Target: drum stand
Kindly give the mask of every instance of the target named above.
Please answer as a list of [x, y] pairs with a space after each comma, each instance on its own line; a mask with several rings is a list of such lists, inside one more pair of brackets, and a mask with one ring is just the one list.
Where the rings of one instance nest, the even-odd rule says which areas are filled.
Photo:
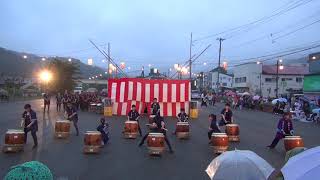
[[164, 147], [148, 147], [149, 153], [151, 155], [159, 155], [157, 156], [162, 155], [163, 151], [164, 151]]
[[3, 147], [3, 152], [6, 153], [15, 153], [19, 152], [24, 151], [24, 145], [19, 145], [21, 144], [17, 145], [13, 145], [5, 144]]
[[228, 135], [228, 140], [231, 142], [240, 142], [240, 138], [241, 137], [237, 136]]
[[124, 137], [127, 139], [136, 139], [137, 137], [137, 133], [134, 133], [124, 132]]
[[180, 139], [189, 139], [189, 132], [176, 132], [177, 137]]
[[100, 150], [101, 146], [84, 146], [83, 152], [86, 154], [96, 154], [100, 153]]
[[55, 137], [59, 139], [66, 139], [70, 136], [70, 132], [55, 132]]

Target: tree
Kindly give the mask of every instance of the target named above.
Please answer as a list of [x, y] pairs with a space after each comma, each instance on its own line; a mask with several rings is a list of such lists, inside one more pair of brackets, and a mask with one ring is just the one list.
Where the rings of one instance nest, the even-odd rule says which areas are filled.
[[48, 85], [50, 90], [57, 92], [63, 93], [65, 90], [72, 91], [76, 85], [76, 82], [79, 77], [80, 72], [79, 71], [79, 67], [74, 63], [57, 59], [53, 59], [48, 65], [49, 72], [50, 70], [52, 74], [52, 80]]

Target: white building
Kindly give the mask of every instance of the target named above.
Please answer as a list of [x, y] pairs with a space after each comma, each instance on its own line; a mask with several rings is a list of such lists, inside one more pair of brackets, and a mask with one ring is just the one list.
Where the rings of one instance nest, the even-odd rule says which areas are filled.
[[[258, 64], [254, 62], [252, 63], [247, 63], [236, 66], [233, 70], [234, 74], [234, 87], [240, 92], [244, 92], [246, 91], [252, 94], [260, 94], [265, 97], [276, 97], [276, 79], [277, 75], [276, 70], [276, 65], [268, 65]], [[278, 96], [297, 92], [301, 92], [303, 87], [303, 81], [304, 75], [309, 74], [307, 65], [301, 65], [299, 66], [285, 66], [281, 71], [279, 68], [278, 75], [279, 79], [278, 80]]]
[[[219, 71], [219, 79], [220, 87], [231, 89], [233, 85], [233, 75], [227, 74], [226, 70], [221, 67]], [[207, 87], [211, 88], [212, 89], [217, 89], [218, 75], [218, 69], [216, 68], [207, 73], [207, 79], [206, 83]]]

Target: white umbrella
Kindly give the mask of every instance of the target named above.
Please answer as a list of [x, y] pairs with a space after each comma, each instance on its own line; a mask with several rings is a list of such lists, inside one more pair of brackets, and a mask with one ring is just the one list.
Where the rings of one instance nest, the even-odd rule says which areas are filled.
[[284, 166], [281, 170], [282, 173], [284, 177], [284, 179], [289, 180], [312, 180], [319, 179], [320, 175], [320, 146], [317, 147], [313, 148], [312, 148], [298, 154], [290, 158], [289, 160]]
[[276, 104], [278, 102], [276, 101], [283, 102], [287, 103], [287, 100], [284, 98], [280, 98], [272, 100], [272, 104]]
[[259, 95], [255, 95], [254, 97], [253, 95], [253, 100], [257, 100], [261, 97]]
[[96, 88], [89, 88], [85, 91], [87, 92], [94, 93], [98, 91]]
[[241, 95], [243, 96], [246, 95], [250, 95], [250, 93], [249, 92], [245, 92]]
[[274, 170], [274, 169], [270, 164], [253, 152], [248, 150], [236, 150], [230, 151], [225, 152], [214, 159], [208, 166], [206, 170], [207, 174], [211, 179], [224, 180], [267, 180], [268, 178]]

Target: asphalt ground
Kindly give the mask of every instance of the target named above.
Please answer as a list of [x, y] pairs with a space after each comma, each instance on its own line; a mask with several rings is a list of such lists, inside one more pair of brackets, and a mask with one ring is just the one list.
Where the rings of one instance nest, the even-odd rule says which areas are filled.
[[[115, 117], [107, 118], [110, 125], [110, 142], [101, 150], [100, 154], [92, 155], [83, 154], [83, 149], [84, 145], [83, 140], [85, 131], [91, 130], [95, 130], [99, 122], [100, 115], [88, 112], [79, 112], [79, 120], [80, 136], [75, 136], [75, 128], [71, 128], [72, 133], [68, 140], [54, 139], [54, 127], [55, 121], [62, 118], [62, 114], [56, 112], [55, 107], [51, 106], [50, 113], [43, 114], [42, 106], [43, 100], [32, 100], [28, 101], [0, 103], [0, 133], [1, 143], [4, 144], [4, 136], [7, 129], [15, 129], [19, 127], [21, 114], [25, 103], [30, 103], [37, 113], [39, 126], [38, 137], [39, 145], [37, 149], [32, 149], [33, 143], [31, 135], [28, 136], [28, 141], [23, 152], [6, 154], [0, 152], [0, 177], [4, 177], [10, 167], [27, 161], [37, 160], [42, 162], [50, 168], [53, 174], [55, 179], [86, 180], [104, 179], [117, 180], [145, 180], [149, 179], [158, 180], [182, 180], [209, 179], [205, 171], [206, 167], [216, 156], [208, 144], [207, 133], [209, 123], [208, 118], [209, 113], [219, 114], [224, 105], [220, 103], [213, 107], [199, 108], [199, 119], [190, 121], [191, 127], [191, 135], [189, 140], [180, 140], [171, 134], [175, 129], [176, 120], [172, 118], [165, 118], [166, 125], [169, 130], [167, 135], [172, 145], [175, 152], [171, 155], [167, 149], [161, 157], [153, 157], [149, 155], [146, 145], [138, 147], [141, 137], [134, 140], [124, 139], [122, 132], [124, 125], [125, 117]], [[240, 143], [230, 143], [229, 149], [252, 150], [268, 162], [278, 170], [283, 166], [285, 154], [284, 146], [282, 140], [274, 150], [269, 150], [265, 147], [270, 144], [275, 134], [277, 122], [280, 116], [258, 111], [246, 110], [234, 110], [234, 119], [240, 126]], [[295, 122], [294, 123], [295, 134], [302, 136], [306, 147], [311, 148], [319, 145], [320, 126], [312, 123]], [[147, 133], [147, 127], [143, 125], [147, 123], [147, 118], [143, 117], [140, 121], [143, 133]]]

